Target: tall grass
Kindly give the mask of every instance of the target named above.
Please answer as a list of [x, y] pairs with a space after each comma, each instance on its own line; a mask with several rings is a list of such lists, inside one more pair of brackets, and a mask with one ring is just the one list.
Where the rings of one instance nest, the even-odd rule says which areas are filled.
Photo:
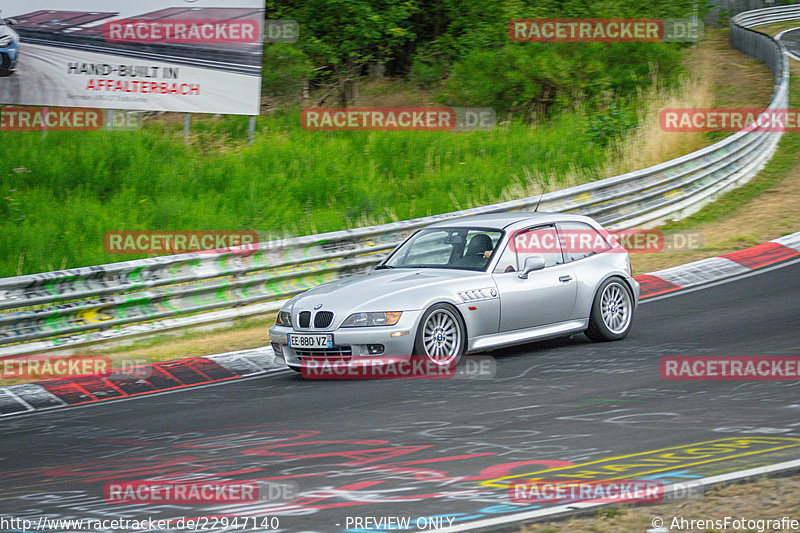
[[625, 105], [639, 111], [640, 128], [608, 148], [593, 144], [590, 131], [591, 114], [580, 107], [533, 126], [513, 120], [486, 132], [314, 132], [301, 129], [298, 110], [259, 117], [255, 144], [246, 145], [247, 117], [196, 117], [188, 145], [182, 137], [180, 121], [157, 120], [137, 132], [50, 132], [44, 138], [40, 133], [6, 132], [0, 147], [0, 277], [127, 260], [143, 256], [106, 254], [102, 235], [111, 230], [255, 230], [264, 238], [300, 235], [428, 215], [540, 193], [543, 182], [551, 190], [646, 166], [696, 148], [697, 139], [677, 135], [667, 144], [657, 126], [657, 111], [669, 100], [670, 107], [701, 104], [676, 97], [687, 92], [686, 87], [676, 92], [659, 90], [641, 95]]
[[340, 229], [367, 221], [378, 222], [440, 213], [496, 199], [511, 183], [524, 183], [532, 168], [548, 175], [556, 186], [568, 172], [589, 172], [602, 162], [602, 150], [591, 145], [584, 134], [585, 117], [567, 113], [546, 126], [534, 129], [514, 121], [489, 132], [313, 132], [300, 129], [297, 112], [259, 118], [256, 143], [245, 145], [246, 117], [196, 121], [191, 145], [186, 146], [173, 124], [156, 123], [139, 132], [49, 132], [44, 139], [40, 133], [6, 133], [0, 148], [0, 277], [138, 258], [108, 254], [103, 250], [103, 234], [113, 230], [254, 230], [264, 235], [303, 234]]

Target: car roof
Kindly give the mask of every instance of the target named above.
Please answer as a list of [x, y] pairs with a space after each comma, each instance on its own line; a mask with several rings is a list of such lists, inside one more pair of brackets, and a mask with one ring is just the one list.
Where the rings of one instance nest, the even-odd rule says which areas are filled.
[[562, 213], [546, 212], [502, 212], [498, 213], [485, 214], [469, 216], [446, 220], [427, 226], [431, 228], [440, 227], [474, 227], [498, 229], [505, 229], [513, 225], [527, 226], [529, 224], [543, 223], [559, 221], [570, 221], [593, 222], [590, 218], [585, 216]]

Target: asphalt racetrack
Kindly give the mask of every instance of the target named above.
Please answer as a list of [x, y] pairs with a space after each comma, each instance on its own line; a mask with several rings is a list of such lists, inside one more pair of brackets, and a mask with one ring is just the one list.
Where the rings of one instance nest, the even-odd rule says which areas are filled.
[[[668, 356], [800, 356], [800, 262], [795, 261], [716, 285], [642, 302], [630, 337], [617, 343], [592, 343], [582, 335], [495, 352], [496, 377], [486, 379], [335, 381], [305, 381], [291, 371], [117, 402], [112, 401], [1, 420], [0, 514], [19, 518], [156, 519], [251, 517], [250, 523], [237, 531], [388, 531], [384, 525], [364, 518], [406, 517], [411, 531], [502, 519], [548, 504], [513, 503], [506, 486], [515, 479], [552, 476], [553, 471], [598, 476], [612, 471], [628, 477], [680, 481], [800, 458], [800, 384], [796, 381], [678, 381], [661, 379], [658, 362]], [[103, 498], [106, 483], [154, 479], [272, 481], [293, 488], [282, 496], [258, 501], [196, 505], [147, 502], [132, 504], [109, 503]], [[275, 517], [270, 523], [253, 517]]]

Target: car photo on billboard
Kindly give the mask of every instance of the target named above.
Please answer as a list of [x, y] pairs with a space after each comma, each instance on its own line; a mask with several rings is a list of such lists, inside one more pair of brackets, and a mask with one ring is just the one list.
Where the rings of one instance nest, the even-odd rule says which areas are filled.
[[19, 52], [19, 35], [10, 27], [17, 23], [14, 19], [4, 19], [0, 14], [0, 75], [8, 75], [14, 72], [16, 69]]

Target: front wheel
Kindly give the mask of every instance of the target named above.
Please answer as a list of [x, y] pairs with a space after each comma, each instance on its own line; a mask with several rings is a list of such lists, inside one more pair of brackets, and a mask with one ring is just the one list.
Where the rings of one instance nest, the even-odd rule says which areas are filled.
[[441, 303], [432, 306], [424, 313], [420, 321], [417, 331], [414, 350], [415, 355], [424, 356], [437, 365], [456, 365], [466, 350], [466, 330], [463, 320], [458, 312], [452, 305]]
[[601, 284], [594, 298], [589, 321], [589, 326], [585, 333], [588, 338], [595, 341], [613, 341], [622, 339], [627, 336], [631, 328], [633, 319], [633, 300], [630, 290], [620, 278], [610, 278]]

